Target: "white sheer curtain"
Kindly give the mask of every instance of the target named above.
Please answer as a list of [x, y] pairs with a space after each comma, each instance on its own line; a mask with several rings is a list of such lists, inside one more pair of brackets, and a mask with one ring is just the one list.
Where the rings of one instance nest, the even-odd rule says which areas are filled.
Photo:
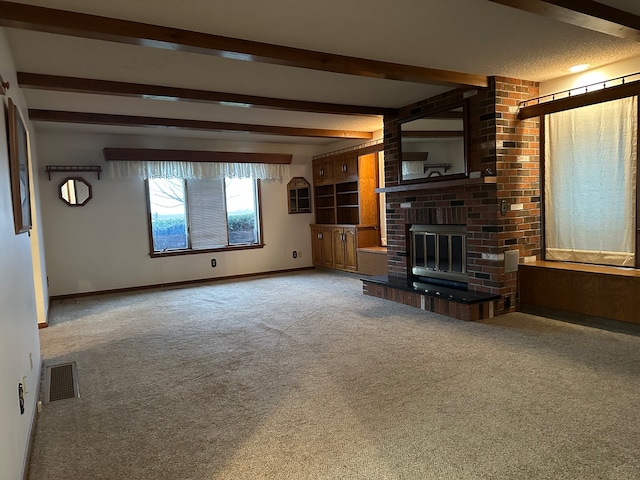
[[290, 176], [290, 169], [288, 164], [233, 163], [200, 162], [140, 161], [109, 161], [106, 168], [106, 172], [109, 177], [115, 179], [179, 178], [192, 179], [239, 178], [247, 178], [282, 181]]
[[621, 266], [633, 266], [635, 251], [637, 140], [637, 100], [635, 96], [623, 99], [552, 114], [545, 118], [545, 225], [546, 259]]

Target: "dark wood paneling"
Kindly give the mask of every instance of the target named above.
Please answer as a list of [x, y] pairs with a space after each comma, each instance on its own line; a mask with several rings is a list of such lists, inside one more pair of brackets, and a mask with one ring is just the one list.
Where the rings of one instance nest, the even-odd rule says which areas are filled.
[[267, 63], [361, 76], [431, 84], [488, 87], [488, 80], [486, 76], [391, 63], [269, 44], [155, 25], [10, 2], [0, 1], [0, 25], [2, 26], [130, 44], [163, 49], [211, 55], [245, 61]]
[[536, 262], [532, 264], [521, 264], [519, 269], [520, 285], [520, 301], [522, 305], [541, 307], [635, 323], [640, 323], [640, 270], [632, 270], [555, 262]]

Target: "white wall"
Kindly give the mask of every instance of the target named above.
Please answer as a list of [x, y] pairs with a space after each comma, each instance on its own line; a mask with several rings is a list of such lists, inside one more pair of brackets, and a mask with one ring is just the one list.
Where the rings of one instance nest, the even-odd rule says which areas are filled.
[[[84, 207], [69, 207], [58, 199], [57, 188], [67, 176], [57, 173], [49, 182], [43, 168], [40, 168], [40, 190], [47, 269], [50, 284], [49, 291], [52, 296], [97, 291], [297, 268], [311, 266], [311, 245], [309, 224], [313, 222], [313, 214], [288, 214], [286, 182], [261, 182], [264, 248], [238, 251], [206, 253], [160, 258], [150, 258], [144, 181], [140, 180], [112, 180], [103, 175], [99, 181], [94, 173], [80, 173], [93, 186], [93, 197]], [[308, 147], [270, 144], [255, 145], [225, 143], [213, 140], [86, 133], [65, 133], [58, 131], [38, 131], [37, 145], [42, 164], [97, 165], [106, 166], [101, 150], [105, 147], [132, 147], [235, 151], [260, 151], [268, 153], [293, 153], [291, 176], [302, 176], [311, 182], [311, 157]], [[293, 250], [303, 252], [298, 259], [291, 258]], [[216, 258], [217, 267], [211, 268], [211, 258]]]
[[[0, 116], [0, 159], [0, 378], [0, 480], [16, 480], [22, 477], [28, 444], [29, 434], [37, 400], [35, 396], [40, 379], [40, 366], [41, 362], [37, 324], [37, 307], [46, 316], [46, 308], [43, 302], [36, 304], [36, 285], [40, 290], [38, 294], [42, 301], [47, 294], [43, 289], [44, 281], [42, 277], [34, 279], [32, 257], [32, 247], [38, 253], [37, 268], [41, 275], [45, 275], [38, 262], [43, 258], [39, 249], [38, 234], [33, 231], [31, 239], [26, 233], [15, 236], [11, 202], [7, 139], [5, 114]], [[11, 85], [7, 96], [0, 97], [5, 106], [9, 96], [26, 117], [26, 104], [17, 84], [13, 60], [6, 39], [4, 29], [0, 29], [0, 73], [5, 81], [9, 81]], [[20, 415], [18, 399], [18, 384], [26, 376], [26, 412]], [[27, 121], [26, 126], [33, 133], [33, 128]], [[32, 200], [37, 204], [38, 198], [36, 194]], [[36, 161], [34, 151], [32, 161]]]

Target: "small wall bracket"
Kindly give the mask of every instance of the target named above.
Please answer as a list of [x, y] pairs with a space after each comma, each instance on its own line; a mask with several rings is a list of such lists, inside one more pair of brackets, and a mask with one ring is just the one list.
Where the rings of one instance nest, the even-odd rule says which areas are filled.
[[1, 95], [5, 95], [7, 91], [10, 87], [10, 83], [8, 81], [4, 81], [1, 75], [0, 78], [0, 93]]

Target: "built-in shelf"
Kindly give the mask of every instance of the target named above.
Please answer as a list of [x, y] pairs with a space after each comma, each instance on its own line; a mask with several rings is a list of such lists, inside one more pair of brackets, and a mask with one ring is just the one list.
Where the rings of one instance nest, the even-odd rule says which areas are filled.
[[459, 186], [466, 186], [486, 184], [497, 184], [497, 177], [493, 176], [487, 176], [485, 177], [438, 181], [409, 184], [403, 184], [391, 187], [383, 187], [374, 189], [376, 193], [387, 193], [411, 191], [424, 190], [433, 190]]
[[44, 168], [48, 175], [48, 179], [51, 180], [51, 173], [65, 173], [90, 172], [96, 172], [99, 181], [102, 170], [101, 166], [97, 165], [48, 165]]

